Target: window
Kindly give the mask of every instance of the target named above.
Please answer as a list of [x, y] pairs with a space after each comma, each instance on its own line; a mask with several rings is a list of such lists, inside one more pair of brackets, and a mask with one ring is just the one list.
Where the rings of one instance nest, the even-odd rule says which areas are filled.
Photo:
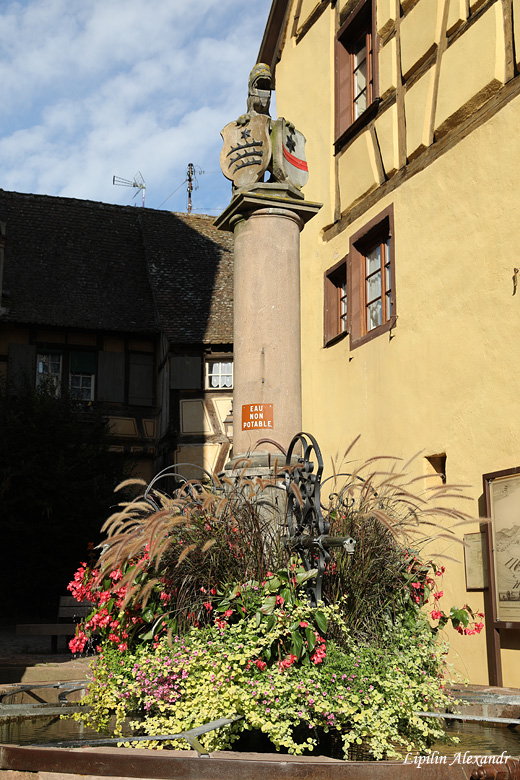
[[94, 394], [94, 378], [92, 374], [71, 374], [70, 381], [70, 394], [72, 398], [79, 400], [93, 400]]
[[54, 393], [58, 396], [61, 390], [62, 355], [58, 353], [39, 353], [37, 357], [36, 387], [42, 387], [53, 389]]
[[324, 341], [325, 347], [335, 342], [348, 332], [347, 323], [347, 288], [346, 257], [325, 273], [324, 284]]
[[69, 389], [71, 398], [78, 400], [87, 401], [94, 400], [94, 387], [96, 356], [93, 352], [72, 351], [69, 355]]
[[375, 21], [375, 0], [362, 0], [349, 15], [337, 34], [335, 48], [336, 88], [336, 139], [340, 139], [342, 135], [374, 102], [377, 96], [377, 55]]
[[367, 333], [380, 326], [391, 318], [392, 308], [391, 261], [390, 240], [389, 236], [383, 236], [371, 250], [366, 249], [365, 264], [365, 326]]
[[353, 348], [394, 327], [396, 319], [395, 306], [395, 283], [393, 209], [392, 205], [350, 239], [349, 266], [350, 287], [349, 292], [349, 327], [351, 338], [351, 347]]
[[206, 363], [206, 389], [231, 389], [233, 386], [233, 365], [231, 361], [212, 361]]

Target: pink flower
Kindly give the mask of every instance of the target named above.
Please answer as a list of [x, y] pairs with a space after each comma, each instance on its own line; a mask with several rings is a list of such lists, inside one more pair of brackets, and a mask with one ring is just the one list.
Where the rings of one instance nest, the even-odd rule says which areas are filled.
[[281, 595], [277, 595], [276, 598], [276, 605], [283, 605], [285, 600], [284, 599]]
[[421, 588], [421, 584], [418, 582], [412, 582], [411, 585], [414, 588], [419, 589]]
[[233, 613], [233, 609], [230, 608], [224, 612], [224, 617], [230, 617]]
[[439, 591], [435, 593], [434, 592], [434, 597], [436, 600], [440, 599], [444, 595], [443, 591]]
[[432, 619], [437, 620], [441, 618], [443, 613], [441, 611], [437, 610], [432, 610], [430, 614], [432, 618]]
[[301, 621], [299, 624], [300, 627], [305, 628], [309, 626], [308, 622], [306, 621]]

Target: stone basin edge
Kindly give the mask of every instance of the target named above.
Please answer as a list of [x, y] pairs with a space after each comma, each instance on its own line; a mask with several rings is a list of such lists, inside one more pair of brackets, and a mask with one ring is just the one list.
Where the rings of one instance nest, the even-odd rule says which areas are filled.
[[[224, 751], [215, 752], [208, 758], [199, 757], [195, 751], [161, 751], [146, 749], [98, 747], [60, 748], [33, 746], [0, 745], [0, 780], [70, 780], [75, 776], [94, 778], [110, 777], [119, 780], [127, 778], [146, 778], [150, 780], [392, 780], [413, 780], [419, 768], [415, 763], [404, 761], [348, 762], [324, 757], [303, 757], [264, 753], [236, 753]], [[510, 758], [502, 763], [490, 763], [477, 766], [446, 757], [445, 763], [422, 763], [420, 780], [438, 780], [445, 777], [452, 780], [520, 780], [520, 759]]]

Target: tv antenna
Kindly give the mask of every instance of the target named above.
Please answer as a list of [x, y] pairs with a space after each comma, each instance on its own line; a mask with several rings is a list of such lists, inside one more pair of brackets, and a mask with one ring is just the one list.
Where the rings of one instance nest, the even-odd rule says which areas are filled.
[[135, 198], [139, 191], [142, 191], [142, 207], [145, 208], [145, 199], [146, 185], [143, 177], [140, 171], [138, 171], [132, 180], [126, 179], [113, 175], [113, 185], [129, 187], [136, 188], [137, 190], [133, 197]]
[[194, 163], [189, 163], [187, 168], [186, 177], [188, 198], [187, 211], [189, 215], [192, 210], [192, 191], [198, 189], [197, 175], [201, 175], [205, 173], [200, 167], [193, 164]]

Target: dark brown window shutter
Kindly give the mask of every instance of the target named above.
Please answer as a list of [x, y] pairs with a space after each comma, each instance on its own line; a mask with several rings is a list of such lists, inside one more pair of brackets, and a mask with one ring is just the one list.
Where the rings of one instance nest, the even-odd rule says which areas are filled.
[[115, 402], [124, 403], [125, 399], [125, 354], [121, 352], [99, 351], [98, 359], [97, 397], [99, 401]]
[[152, 406], [154, 401], [154, 358], [152, 354], [130, 353], [129, 358], [129, 379], [128, 402], [132, 405]]
[[11, 343], [8, 347], [8, 385], [11, 392], [15, 393], [21, 392], [25, 387], [35, 387], [36, 357], [36, 346], [30, 345]]

